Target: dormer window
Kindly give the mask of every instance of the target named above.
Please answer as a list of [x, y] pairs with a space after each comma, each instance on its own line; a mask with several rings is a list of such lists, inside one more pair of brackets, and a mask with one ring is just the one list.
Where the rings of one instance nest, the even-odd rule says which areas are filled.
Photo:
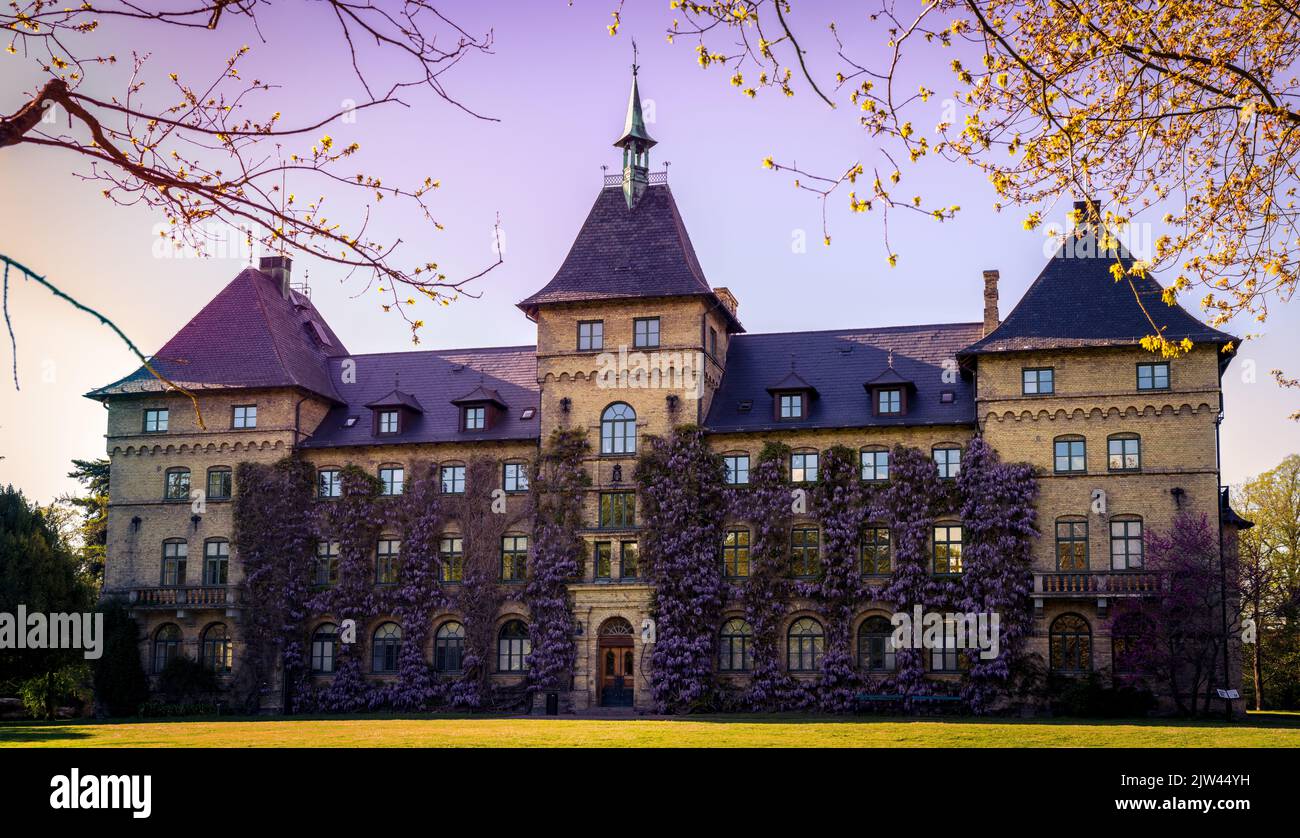
[[377, 434], [397, 434], [400, 429], [400, 412], [396, 409], [378, 411], [377, 417]]
[[876, 391], [876, 411], [878, 415], [897, 415], [902, 413], [902, 388], [884, 388]]
[[373, 422], [373, 434], [377, 436], [396, 436], [408, 430], [413, 422], [423, 411], [422, 406], [415, 396], [399, 389], [394, 389], [382, 398], [365, 405], [372, 412]]
[[804, 418], [804, 395], [801, 393], [791, 393], [779, 395], [779, 418], [783, 420], [795, 420]]
[[504, 418], [507, 406], [497, 391], [481, 384], [472, 391], [450, 402], [459, 409], [459, 430], [466, 432], [479, 432], [489, 430], [497, 426]]
[[817, 390], [794, 370], [794, 361], [792, 358], [790, 372], [781, 380], [767, 389], [773, 398], [773, 413], [775, 421], [786, 422], [795, 422], [805, 420], [809, 417], [811, 410], [811, 401], [819, 396]]
[[872, 416], [892, 418], [907, 415], [910, 397], [916, 394], [916, 385], [893, 367], [893, 353], [889, 355], [889, 366], [877, 376], [863, 385], [869, 394]]
[[486, 418], [486, 408], [483, 406], [468, 406], [463, 408], [463, 417], [462, 426], [464, 430], [468, 431], [485, 430]]

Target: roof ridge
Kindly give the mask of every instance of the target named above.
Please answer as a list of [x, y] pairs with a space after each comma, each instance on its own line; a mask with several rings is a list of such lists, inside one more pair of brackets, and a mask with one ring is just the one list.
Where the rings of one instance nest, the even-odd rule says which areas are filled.
[[970, 327], [977, 327], [983, 324], [978, 321], [967, 322], [910, 324], [901, 324], [889, 326], [867, 327], [853, 327], [834, 329], [808, 330], [791, 330], [775, 332], [748, 332], [736, 337], [751, 338], [773, 336], [796, 335], [820, 335], [840, 333], [849, 334], [859, 334], [864, 332], [887, 331], [910, 329], [941, 328]]
[[383, 352], [361, 353], [355, 353], [344, 356], [335, 356], [341, 361], [344, 357], [353, 359], [362, 358], [372, 358], [384, 356], [396, 356], [413, 357], [417, 355], [435, 355], [441, 353], [485, 351], [536, 350], [536, 343], [527, 345], [467, 347], [440, 349], [392, 350]]

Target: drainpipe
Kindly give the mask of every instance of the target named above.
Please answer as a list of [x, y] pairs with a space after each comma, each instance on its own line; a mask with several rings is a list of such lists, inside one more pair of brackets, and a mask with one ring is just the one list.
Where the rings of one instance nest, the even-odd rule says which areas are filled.
[[[1216, 493], [1215, 502], [1218, 525], [1218, 535], [1220, 559], [1221, 618], [1222, 622], [1222, 649], [1224, 672], [1225, 689], [1231, 689], [1229, 644], [1228, 635], [1229, 628], [1223, 528], [1223, 500], [1222, 489], [1220, 432], [1224, 414], [1223, 390], [1220, 377], [1219, 398], [1220, 409], [1215, 420], [1216, 444]], [[1230, 721], [1232, 717], [1232, 699], [1228, 697], [1225, 701], [1225, 718]]]

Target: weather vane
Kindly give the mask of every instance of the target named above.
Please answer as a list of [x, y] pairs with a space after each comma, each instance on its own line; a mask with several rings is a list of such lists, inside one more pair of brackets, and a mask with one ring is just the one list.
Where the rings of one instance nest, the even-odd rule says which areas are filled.
[[632, 40], [633, 58], [632, 71], [634, 76], [636, 76], [638, 71], [637, 56], [638, 50], [634, 37]]

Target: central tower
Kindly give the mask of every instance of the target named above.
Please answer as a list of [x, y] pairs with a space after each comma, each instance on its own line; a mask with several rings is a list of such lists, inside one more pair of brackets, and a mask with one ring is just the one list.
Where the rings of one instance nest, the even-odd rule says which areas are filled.
[[613, 145], [623, 150], [623, 175], [622, 188], [628, 209], [634, 208], [644, 194], [649, 182], [649, 149], [658, 142], [650, 137], [645, 125], [637, 80], [638, 67], [634, 60], [632, 67], [632, 84], [623, 134]]

